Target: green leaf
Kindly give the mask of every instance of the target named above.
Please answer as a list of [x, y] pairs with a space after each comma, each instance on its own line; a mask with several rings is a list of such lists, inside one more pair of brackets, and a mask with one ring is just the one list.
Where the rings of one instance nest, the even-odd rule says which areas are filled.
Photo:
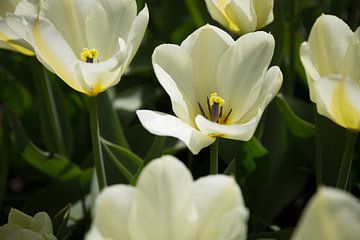
[[44, 151], [40, 149], [31, 141], [17, 118], [13, 113], [9, 113], [8, 117], [13, 131], [15, 143], [21, 154], [28, 164], [50, 177], [60, 180], [66, 180], [74, 178], [79, 176], [82, 174], [82, 170], [68, 159], [60, 155]]
[[66, 229], [70, 214], [71, 204], [68, 204], [55, 215], [52, 221], [53, 225], [54, 232], [56, 236], [58, 239], [62, 239], [62, 236], [65, 235], [65, 229]]
[[279, 110], [281, 113], [284, 119], [292, 134], [295, 136], [303, 138], [307, 138], [315, 135], [315, 129], [314, 125], [302, 119], [298, 116], [295, 113], [291, 108], [282, 95], [280, 95], [280, 94], [276, 96], [275, 101]]

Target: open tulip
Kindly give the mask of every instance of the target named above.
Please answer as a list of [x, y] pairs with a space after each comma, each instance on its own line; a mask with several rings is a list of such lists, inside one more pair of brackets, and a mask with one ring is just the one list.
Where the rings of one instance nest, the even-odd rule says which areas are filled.
[[137, 16], [136, 0], [45, 0], [41, 7], [38, 18], [11, 15], [7, 17], [7, 22], [14, 31], [31, 44], [39, 60], [51, 71], [55, 73], [72, 88], [88, 95], [94, 96], [119, 82], [122, 75], [125, 71], [136, 53], [145, 32], [148, 21], [148, 11], [146, 6]]
[[141, 174], [136, 187], [132, 187], [125, 185], [115, 185], [105, 188], [97, 198], [95, 217], [90, 230], [85, 240], [99, 240], [103, 239], [122, 240], [142, 240], [146, 239], [157, 240], [246, 240], [248, 210], [245, 208], [240, 189], [232, 177], [221, 175], [214, 175], [201, 178], [194, 182], [190, 172], [180, 161], [171, 156], [164, 156], [151, 162], [146, 166]]
[[34, 55], [32, 48], [30, 45], [9, 27], [6, 21], [6, 17], [8, 13], [12, 13], [17, 15], [22, 16], [26, 15], [35, 17], [38, 13], [38, 1], [42, 0], [35, 1], [23, 0], [1, 0], [0, 3], [0, 48], [7, 49], [19, 52], [25, 55], [29, 55], [30, 56]]
[[244, 35], [235, 41], [227, 33], [216, 27], [210, 25], [206, 25], [197, 30], [184, 40], [181, 45], [164, 44], [156, 48], [152, 56], [153, 66], [158, 80], [170, 97], [173, 110], [177, 117], [159, 112], [138, 109], [137, 114], [143, 126], [154, 135], [173, 136], [183, 141], [194, 154], [215, 141], [219, 137], [248, 141], [252, 137], [263, 112], [267, 105], [277, 93], [282, 83], [282, 73], [277, 66], [268, 69], [273, 53], [275, 43], [272, 35], [264, 32], [257, 32]]
[[218, 22], [231, 31], [240, 34], [252, 32], [265, 26], [272, 22], [274, 17], [273, 14], [273, 0], [205, 0], [207, 8], [212, 18]]
[[356, 198], [345, 192], [340, 190], [326, 187], [321, 187], [312, 198], [307, 206], [293, 235], [292, 240], [318, 240], [322, 239], [331, 240], [358, 240], [360, 235], [360, 202]]
[[53, 234], [53, 230], [51, 220], [48, 214], [44, 212], [35, 213], [34, 217], [29, 216], [15, 209], [11, 209], [9, 213], [8, 219], [8, 223], [0, 227], [0, 239], [3, 240], [56, 240], [56, 238]]
[[360, 131], [360, 70], [359, 66], [360, 58], [360, 28], [353, 32], [345, 22], [335, 16], [329, 15], [322, 15], [316, 21], [312, 28], [309, 38], [307, 42], [302, 43], [300, 50], [301, 60], [306, 72], [310, 93], [311, 100], [316, 104], [318, 113], [323, 115], [345, 128]]

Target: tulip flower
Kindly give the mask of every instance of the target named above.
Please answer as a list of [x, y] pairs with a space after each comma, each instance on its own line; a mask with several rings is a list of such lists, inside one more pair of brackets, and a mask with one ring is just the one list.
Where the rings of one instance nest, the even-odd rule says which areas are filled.
[[47, 213], [43, 212], [36, 213], [33, 217], [29, 216], [24, 213], [20, 211], [15, 209], [11, 209], [9, 213], [8, 219], [8, 223], [0, 227], [0, 239], [5, 240], [35, 240], [33, 239], [42, 240], [56, 240], [56, 238], [53, 234], [53, 230], [51, 220]]
[[206, 5], [209, 12], [212, 18], [231, 31], [238, 34], [242, 34], [252, 32], [265, 26], [272, 22], [274, 18], [273, 13], [273, 4], [274, 0], [205, 0]]
[[1, 0], [0, 3], [0, 48], [6, 49], [19, 52], [25, 55], [29, 55], [30, 56], [34, 55], [32, 47], [9, 27], [6, 21], [6, 14], [10, 13], [22, 16], [26, 15], [35, 17], [38, 13], [37, 8], [38, 10], [37, 1], [17, 0]]
[[326, 187], [321, 187], [316, 194], [315, 194], [306, 208], [294, 233], [291, 239], [294, 240], [318, 240], [322, 239], [331, 240], [355, 240], [359, 239], [360, 233], [360, 201], [348, 193], [340, 190]]
[[14, 31], [31, 44], [39, 61], [43, 63], [46, 68], [55, 73], [67, 84], [74, 89], [90, 96], [95, 96], [113, 85], [117, 84], [133, 58], [140, 44], [146, 29], [148, 21], [148, 10], [146, 6], [137, 16], [137, 8], [135, 0], [45, 0], [41, 7], [38, 18], [12, 15], [8, 16], [7, 22]]
[[203, 148], [213, 143], [219, 137], [247, 141], [252, 137], [263, 112], [265, 108], [279, 90], [282, 82], [282, 74], [279, 68], [275, 66], [268, 69], [273, 54], [275, 42], [272, 35], [264, 32], [257, 32], [244, 35], [235, 41], [227, 33], [216, 27], [209, 25], [205, 25], [193, 33], [179, 45], [166, 44], [158, 46], [153, 53], [152, 60], [155, 73], [160, 83], [170, 97], [174, 113], [178, 117], [158, 112], [138, 109], [137, 114], [143, 126], [152, 133], [158, 135], [175, 137], [183, 141], [195, 155]]
[[302, 43], [300, 50], [301, 60], [306, 72], [310, 93], [311, 100], [316, 104], [318, 113], [325, 116], [345, 128], [357, 131], [360, 131], [360, 72], [359, 68], [360, 56], [360, 27], [354, 33], [345, 22], [335, 16], [329, 15], [322, 15], [316, 21], [312, 28], [309, 38], [307, 42]]
[[124, 185], [115, 185], [105, 188], [97, 198], [95, 216], [90, 230], [85, 239], [90, 240], [110, 239], [115, 240], [142, 240], [146, 239], [157, 240], [246, 240], [248, 211], [245, 207], [240, 190], [233, 177], [222, 175], [214, 175], [201, 178], [194, 182], [190, 172], [183, 163], [171, 156], [165, 156], [150, 162], [142, 171], [136, 187]]

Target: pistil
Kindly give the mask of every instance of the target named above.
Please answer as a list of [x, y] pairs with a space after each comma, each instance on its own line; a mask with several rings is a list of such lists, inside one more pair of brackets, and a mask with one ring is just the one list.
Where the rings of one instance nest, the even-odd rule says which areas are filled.
[[198, 103], [198, 105], [202, 115], [211, 121], [222, 124], [226, 124], [230, 115], [232, 111], [232, 109], [228, 112], [224, 118], [225, 119], [222, 119], [223, 113], [223, 105], [225, 104], [225, 100], [219, 96], [216, 92], [215, 92], [210, 95], [210, 99], [208, 96], [207, 99], [207, 103], [209, 115], [207, 116], [200, 103]]
[[99, 54], [97, 50], [95, 49], [91, 49], [89, 50], [88, 48], [84, 48], [81, 53], [81, 59], [86, 62], [88, 63], [92, 63], [94, 62], [94, 58], [97, 58]]

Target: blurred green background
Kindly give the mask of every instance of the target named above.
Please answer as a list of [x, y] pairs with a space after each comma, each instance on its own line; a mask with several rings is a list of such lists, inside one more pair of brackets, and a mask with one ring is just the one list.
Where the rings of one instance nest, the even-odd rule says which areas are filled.
[[[317, 114], [314, 105], [309, 99], [305, 74], [299, 59], [299, 46], [307, 38], [313, 22], [323, 13], [336, 15], [344, 20], [354, 31], [360, 21], [360, 0], [275, 0], [274, 12], [275, 20], [263, 30], [271, 32], [277, 41], [272, 65], [279, 65], [284, 75], [284, 81], [280, 96], [276, 97], [265, 112], [253, 139], [248, 142], [233, 141], [221, 139], [219, 148], [221, 172], [234, 175], [241, 187], [247, 206], [250, 210], [249, 239], [260, 237], [271, 237], [277, 239], [287, 239], [309, 197], [313, 194], [316, 188], [316, 170], [315, 159], [321, 157], [323, 163], [322, 176], [325, 184], [334, 186], [345, 143], [345, 130]], [[47, 211], [54, 220], [55, 230], [60, 239], [80, 239], [90, 225], [89, 198], [85, 197], [91, 192], [92, 168], [92, 158], [88, 116], [88, 97], [74, 91], [50, 73], [44, 74], [41, 65], [33, 58], [0, 49], [0, 225], [5, 224], [10, 207], [18, 208], [31, 215], [39, 211]], [[209, 149], [204, 149], [195, 157], [179, 142], [172, 138], [156, 138], [143, 129], [136, 117], [135, 110], [142, 108], [172, 113], [170, 99], [158, 83], [151, 67], [151, 55], [155, 47], [163, 43], [179, 43], [198, 27], [208, 23], [221, 27], [210, 18], [203, 0], [137, 0], [139, 10], [147, 3], [150, 14], [150, 22], [142, 44], [129, 70], [118, 85], [101, 94], [99, 101], [101, 136], [115, 145], [108, 145], [109, 151], [104, 151], [109, 183], [129, 183], [129, 177], [118, 171], [111, 160], [111, 154], [122, 161], [131, 176], [135, 176], [139, 166], [129, 161], [129, 153], [116, 145], [127, 148], [140, 157], [149, 159], [160, 154], [174, 154], [190, 168], [195, 179], [208, 174], [209, 162]], [[51, 131], [51, 119], [48, 113], [48, 100], [42, 93], [48, 86], [52, 89], [57, 109], [65, 146], [63, 150], [59, 150]], [[360, 196], [360, 163], [357, 145], [349, 189], [355, 195]], [[68, 203], [77, 206], [70, 217], [73, 225], [69, 227], [63, 226], [62, 217], [67, 210]], [[148, 153], [154, 141], [159, 147], [166, 140], [165, 147]]]

